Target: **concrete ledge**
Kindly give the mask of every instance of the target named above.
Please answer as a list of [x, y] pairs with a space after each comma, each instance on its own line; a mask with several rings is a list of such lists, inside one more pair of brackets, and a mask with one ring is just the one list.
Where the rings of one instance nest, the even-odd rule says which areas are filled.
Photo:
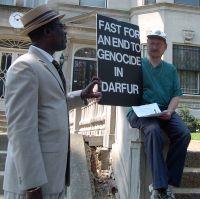
[[185, 167], [184, 170], [184, 171], [181, 183], [181, 187], [184, 188], [184, 187], [191, 188], [199, 188], [200, 182], [200, 168], [189, 168]]
[[129, 191], [129, 185], [128, 178], [129, 178], [125, 168], [124, 167], [123, 163], [124, 163], [121, 156], [119, 152], [119, 148], [117, 144], [116, 143], [112, 145], [112, 155], [111, 153], [112, 159], [112, 165], [116, 182], [117, 183], [117, 187], [119, 191], [120, 199], [128, 199]]
[[92, 192], [89, 174], [85, 148], [84, 140], [82, 135], [75, 134], [71, 134], [71, 152], [70, 167], [71, 171], [70, 172], [71, 182], [70, 186], [68, 190], [68, 194], [67, 199], [92, 199]]

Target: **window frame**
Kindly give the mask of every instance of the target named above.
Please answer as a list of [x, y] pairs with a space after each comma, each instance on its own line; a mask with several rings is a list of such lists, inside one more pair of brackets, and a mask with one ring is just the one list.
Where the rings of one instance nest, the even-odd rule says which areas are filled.
[[[31, 44], [30, 41], [20, 40], [16, 40], [10, 39], [0, 38], [0, 98], [4, 98], [5, 90], [5, 79], [7, 71], [11, 64], [21, 55], [27, 52], [30, 45]], [[9, 54], [11, 56], [11, 60], [9, 56]]]
[[[94, 75], [97, 75], [97, 63], [96, 52], [96, 48], [94, 47], [85, 47], [87, 46], [79, 48], [74, 52], [73, 66], [72, 73], [72, 91], [74, 91], [78, 89], [79, 91], [79, 89], [83, 89], [83, 87], [89, 83], [87, 79], [84, 79], [84, 80], [81, 84], [83, 86], [76, 89], [76, 85], [74, 85], [75, 83], [75, 78], [78, 79], [79, 79], [79, 77], [75, 77], [76, 74], [80, 74], [80, 72], [76, 71], [76, 70], [75, 66], [76, 62], [86, 62], [88, 61], [88, 63], [87, 63], [82, 67], [88, 67], [88, 64], [92, 63], [94, 64], [95, 62], [95, 64], [94, 68], [95, 66], [96, 74]], [[77, 56], [77, 53], [82, 50], [84, 50], [85, 49], [91, 49], [95, 51], [95, 56], [92, 52], [91, 56], [85, 55], [87, 56]], [[88, 72], [86, 68], [83, 68], [84, 72], [84, 78], [86, 77]], [[79, 83], [76, 82], [77, 86]]]

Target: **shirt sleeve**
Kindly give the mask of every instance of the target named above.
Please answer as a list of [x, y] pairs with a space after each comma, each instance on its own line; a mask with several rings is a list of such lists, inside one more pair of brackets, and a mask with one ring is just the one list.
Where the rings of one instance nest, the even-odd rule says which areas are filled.
[[182, 95], [182, 90], [181, 89], [180, 82], [177, 70], [175, 66], [174, 65], [173, 76], [174, 86], [173, 93], [173, 97], [180, 96]]

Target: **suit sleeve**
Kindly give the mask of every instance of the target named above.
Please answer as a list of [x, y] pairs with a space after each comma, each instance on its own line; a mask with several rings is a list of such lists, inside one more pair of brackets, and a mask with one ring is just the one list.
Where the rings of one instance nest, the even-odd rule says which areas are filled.
[[17, 171], [19, 188], [22, 190], [27, 190], [27, 189], [43, 185], [43, 184], [47, 183], [47, 179], [42, 155], [40, 145], [38, 131], [38, 90], [39, 84], [37, 76], [31, 68], [27, 63], [20, 63], [18, 62], [9, 69], [7, 73], [6, 84], [6, 92], [5, 99], [6, 109], [6, 113], [8, 124], [8, 136], [11, 147], [12, 145], [12, 150], [14, 162]]
[[82, 90], [76, 90], [78, 91], [73, 91], [68, 93], [67, 95], [67, 99], [69, 110], [74, 109], [72, 108], [80, 107], [84, 104], [82, 99], [81, 98], [81, 94]]

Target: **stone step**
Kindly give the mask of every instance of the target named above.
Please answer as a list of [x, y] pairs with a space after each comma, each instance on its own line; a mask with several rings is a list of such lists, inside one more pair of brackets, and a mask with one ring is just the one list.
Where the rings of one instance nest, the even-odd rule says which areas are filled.
[[8, 141], [7, 134], [6, 133], [2, 133], [1, 131], [0, 136], [0, 151], [6, 151], [7, 149]]
[[7, 126], [1, 126], [0, 124], [0, 132], [7, 132]]
[[0, 120], [5, 120], [6, 122], [6, 116], [4, 115], [0, 115]]
[[181, 187], [186, 188], [196, 188], [200, 187], [200, 168], [191, 168], [185, 167], [184, 170], [183, 176], [182, 178]]
[[175, 194], [176, 199], [200, 199], [200, 189], [198, 188], [177, 188], [173, 189], [173, 190]]
[[3, 194], [3, 173], [5, 172], [1, 172], [0, 170], [0, 195]]
[[200, 168], [200, 152], [198, 151], [188, 151], [187, 154], [185, 163], [185, 167], [187, 167]]
[[1, 110], [0, 111], [0, 115], [5, 115], [5, 111]]
[[7, 127], [7, 121], [0, 118], [0, 126]]
[[4, 171], [5, 166], [5, 162], [7, 153], [6, 151], [0, 151], [0, 171]]

